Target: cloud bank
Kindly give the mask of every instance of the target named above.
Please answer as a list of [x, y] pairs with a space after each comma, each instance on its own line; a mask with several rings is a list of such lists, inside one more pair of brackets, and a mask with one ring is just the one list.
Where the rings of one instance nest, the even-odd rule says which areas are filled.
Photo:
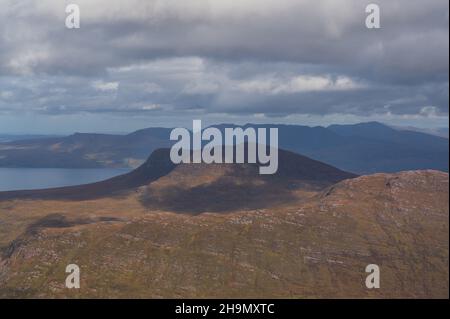
[[[337, 115], [440, 118], [448, 117], [449, 31], [448, 0], [382, 0], [377, 2], [381, 9], [381, 29], [366, 29], [365, 24], [365, 7], [370, 1], [297, 0], [241, 1], [209, 0], [128, 0], [66, 1], [0, 0], [0, 114], [30, 113], [56, 115], [84, 113], [109, 114], [135, 114], [154, 117], [165, 116], [180, 117], [213, 114], [248, 117], [287, 118], [300, 115], [327, 116]], [[65, 29], [65, 5], [76, 2], [81, 8], [81, 29]]]

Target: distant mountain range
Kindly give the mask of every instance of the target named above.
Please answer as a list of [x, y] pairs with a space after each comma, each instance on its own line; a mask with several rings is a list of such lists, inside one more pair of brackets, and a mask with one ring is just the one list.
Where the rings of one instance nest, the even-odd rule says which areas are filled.
[[[395, 129], [377, 122], [370, 122], [351, 125], [332, 125], [328, 127], [312, 127], [296, 125], [261, 125], [247, 124], [242, 127], [277, 127], [279, 131], [279, 144], [280, 148], [295, 152], [348, 171], [359, 174], [379, 172], [394, 172], [419, 169], [432, 169], [448, 171], [449, 141], [445, 138], [420, 132]], [[0, 143], [0, 167], [50, 167], [65, 168], [136, 167], [143, 163], [154, 150], [159, 148], [170, 147], [171, 143], [169, 140], [170, 128], [148, 128], [124, 135], [78, 133], [65, 137], [41, 138]], [[231, 125], [221, 124], [213, 126], [222, 129]]]

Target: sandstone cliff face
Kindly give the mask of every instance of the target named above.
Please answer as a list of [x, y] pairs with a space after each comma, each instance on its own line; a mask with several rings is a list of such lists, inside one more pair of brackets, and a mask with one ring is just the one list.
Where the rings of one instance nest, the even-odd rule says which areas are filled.
[[[345, 180], [312, 195], [262, 209], [245, 210], [239, 209], [225, 214], [205, 213], [194, 216], [149, 208], [141, 203], [141, 189], [122, 198], [108, 198], [74, 202], [13, 200], [0, 202], [0, 246], [2, 250], [0, 265], [0, 297], [137, 297], [154, 298], [165, 297], [184, 298], [188, 297], [335, 298], [349, 297], [364, 298], [448, 298], [449, 205], [448, 200], [448, 174], [436, 171], [412, 171], [395, 174], [378, 174]], [[65, 289], [65, 266], [72, 262], [81, 267], [81, 290]], [[377, 263], [381, 272], [381, 288], [368, 290], [365, 285], [365, 266]]]

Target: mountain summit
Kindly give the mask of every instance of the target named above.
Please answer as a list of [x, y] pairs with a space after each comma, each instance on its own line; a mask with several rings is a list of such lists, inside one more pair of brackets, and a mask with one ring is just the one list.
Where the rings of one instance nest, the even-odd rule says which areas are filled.
[[345, 179], [356, 177], [356, 175], [343, 171], [331, 166], [285, 150], [279, 150], [278, 156], [279, 166], [277, 172], [272, 175], [261, 175], [257, 164], [179, 164], [170, 173], [151, 183], [142, 190], [144, 204], [149, 208], [191, 213], [233, 211], [239, 209], [250, 209], [270, 207], [276, 204], [287, 203], [302, 193], [304, 196]]
[[[288, 151], [279, 150], [279, 169], [275, 175], [259, 175], [257, 164], [173, 164], [170, 159], [170, 149], [159, 149], [154, 151], [145, 163], [129, 173], [96, 183], [74, 186], [49, 189], [0, 192], [0, 200], [9, 199], [43, 199], [66, 200], [83, 200], [114, 196], [119, 196], [143, 186], [148, 186], [143, 194], [143, 200], [145, 204], [154, 207], [167, 208], [168, 202], [174, 210], [199, 212], [210, 207], [214, 210], [226, 210], [235, 209], [237, 205], [260, 202], [260, 204], [268, 203], [267, 199], [276, 197], [278, 201], [286, 200], [291, 191], [298, 190], [308, 191], [321, 189], [344, 179], [355, 177], [356, 175], [342, 171], [331, 166]], [[216, 204], [210, 206], [211, 200]]]

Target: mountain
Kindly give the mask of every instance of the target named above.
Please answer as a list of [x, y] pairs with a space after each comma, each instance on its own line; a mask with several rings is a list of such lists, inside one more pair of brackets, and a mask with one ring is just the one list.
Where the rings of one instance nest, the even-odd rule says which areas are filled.
[[320, 160], [324, 158], [333, 158], [331, 164], [344, 169], [362, 173], [387, 172], [395, 172], [405, 170], [432, 169], [448, 171], [449, 149], [448, 139], [418, 132], [408, 131], [401, 131], [393, 129], [385, 125], [375, 122], [350, 125], [334, 125], [327, 128], [343, 137], [350, 139], [348, 143], [335, 148], [322, 149], [312, 157]]
[[0, 143], [0, 167], [34, 167], [71, 168], [91, 168], [110, 167], [114, 168], [129, 167], [136, 167], [143, 163], [153, 150], [171, 145], [169, 139], [170, 129], [162, 128], [151, 128], [124, 135], [78, 133], [65, 137], [48, 138], [16, 141], [7, 143]]
[[[276, 202], [287, 201], [295, 190], [307, 191], [320, 189], [345, 179], [355, 177], [352, 173], [345, 172], [328, 165], [288, 151], [280, 150], [278, 157], [279, 165], [277, 173], [272, 175], [259, 175], [258, 164], [173, 164], [169, 155], [170, 149], [159, 149], [154, 151], [146, 162], [132, 172], [103, 181], [90, 184], [49, 189], [0, 192], [0, 200], [24, 199], [73, 200], [86, 200], [114, 196], [121, 196], [140, 187], [147, 186], [141, 190], [143, 203], [150, 207], [168, 207], [175, 211], [195, 213], [200, 213], [204, 211], [227, 211], [241, 207], [257, 207], [266, 205], [270, 202]], [[261, 194], [266, 194], [263, 199]]]
[[[326, 128], [322, 127], [313, 127], [294, 125], [263, 125], [247, 124], [241, 127], [245, 128], [249, 127], [260, 128], [278, 128], [279, 146], [284, 149], [292, 151], [329, 164], [344, 170], [360, 174], [365, 174], [379, 172], [395, 172], [407, 170], [432, 169], [448, 171], [449, 148], [448, 139], [418, 132], [406, 131], [398, 131], [378, 122], [370, 122], [351, 125], [332, 125]], [[218, 128], [222, 130], [226, 127], [234, 127], [230, 125], [219, 125]]]
[[[296, 125], [263, 125], [247, 124], [241, 127], [268, 128], [279, 128], [279, 147], [357, 174], [365, 174], [379, 172], [396, 172], [406, 170], [429, 169], [448, 171], [449, 148], [447, 139], [419, 132], [398, 130], [376, 122], [351, 125], [332, 125], [328, 127], [312, 127]], [[169, 140], [170, 128], [149, 128], [125, 135], [89, 134], [76, 134], [66, 137], [0, 143], [0, 167], [64, 167], [71, 168], [102, 167], [136, 167], [143, 163], [153, 150], [164, 147], [170, 147], [173, 143]], [[214, 126], [222, 130], [233, 125], [221, 124]]]
[[142, 201], [145, 206], [152, 209], [164, 209], [169, 211], [194, 214], [205, 212], [228, 212], [240, 209], [254, 209], [274, 206], [294, 200], [342, 180], [357, 176], [351, 173], [345, 172], [328, 165], [288, 151], [279, 150], [278, 160], [279, 164], [278, 171], [272, 175], [260, 175], [258, 164], [181, 164], [176, 166], [173, 171], [142, 189]]
[[415, 131], [403, 130], [397, 130], [377, 122], [370, 122], [368, 123], [363, 123], [352, 125], [332, 125], [328, 127], [328, 129], [343, 136], [358, 137], [386, 142], [390, 142], [402, 145], [404, 145], [421, 150], [425, 148], [432, 151], [439, 151], [448, 147], [448, 141], [447, 139]]
[[447, 138], [448, 140], [449, 136], [449, 129], [448, 127], [428, 128], [422, 128], [411, 126], [393, 126], [393, 128], [402, 131], [414, 131], [437, 136]]
[[[254, 166], [233, 164], [206, 167], [202, 164], [178, 165], [159, 178], [163, 156], [158, 151], [141, 170], [147, 184], [108, 196], [80, 200], [51, 198], [0, 198], [0, 297], [13, 298], [271, 298], [449, 298], [448, 252], [449, 248], [449, 211], [448, 174], [437, 171], [410, 171], [393, 174], [377, 174], [342, 180], [336, 183], [324, 180], [320, 168], [336, 175], [334, 180], [345, 177], [345, 173], [288, 152], [282, 154], [292, 159], [292, 165], [280, 170], [280, 174], [261, 181], [254, 173]], [[201, 192], [206, 202], [229, 203], [231, 209], [220, 214], [208, 212], [192, 215], [192, 211], [182, 207], [196, 201]], [[66, 266], [72, 263], [79, 265], [81, 272], [81, 289], [65, 289]], [[365, 288], [366, 267], [369, 263], [380, 267], [381, 289]], [[261, 207], [255, 207], [250, 193], [250, 206], [230, 195], [242, 192], [241, 183], [247, 181], [244, 189], [260, 194]], [[276, 194], [279, 180], [290, 199], [286, 201], [266, 200], [271, 188]], [[319, 188], [296, 184], [290, 189], [291, 182], [301, 179], [326, 182]], [[168, 207], [166, 191], [178, 186], [171, 200], [175, 207]], [[149, 204], [148, 192], [152, 195], [153, 205]], [[261, 182], [270, 183], [260, 189]]]

